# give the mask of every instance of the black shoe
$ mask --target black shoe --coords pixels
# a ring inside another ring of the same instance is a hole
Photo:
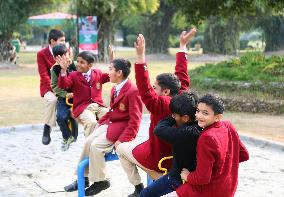
[[[74,136],[75,142],[77,140],[78,132],[78,124],[75,119],[74,120],[71,116],[70,120],[72,127],[71,131],[73,138]]]
[[[97,194],[103,190],[104,190],[110,187],[110,182],[108,180],[104,180],[106,181],[94,182],[95,183],[90,186],[90,187],[85,190],[85,195],[88,196],[92,196]]]
[[[130,197],[139,197],[141,192],[144,188],[144,187],[143,183],[141,183],[135,186],[135,190],[134,193],[133,193],[127,196]]]
[[[67,192],[71,192],[79,190],[78,189],[78,184],[76,179],[72,184],[69,185],[64,187],[64,190]],[[85,177],[85,188],[89,187],[89,182],[88,177]]]
[[[49,125],[45,124],[44,127],[43,131],[42,142],[44,145],[48,145],[49,144],[51,140],[50,135],[51,129]]]

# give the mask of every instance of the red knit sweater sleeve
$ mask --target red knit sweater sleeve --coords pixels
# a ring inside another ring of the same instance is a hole
[[[180,91],[184,91],[188,90],[190,83],[190,79],[188,73],[187,67],[188,61],[187,63],[188,55],[184,52],[178,52],[176,55],[176,60],[175,75],[177,76],[181,83],[181,86]]]
[[[102,83],[106,83],[110,81],[108,73],[102,73]]]
[[[135,67],[135,72],[136,84],[140,95],[143,102],[148,110],[152,113],[157,112],[157,106],[160,106],[161,99],[155,92],[153,88],[150,83],[149,75],[148,71],[148,67],[146,63],[144,64],[137,64],[136,62]]]
[[[67,77],[66,75],[64,76],[59,75],[58,82],[58,86],[63,89],[72,89],[73,84],[72,75],[74,72],[73,73],[69,73],[71,74]]]
[[[142,115],[142,104],[143,106],[141,99],[137,90],[136,89],[129,97],[129,116],[130,118],[128,122],[128,126],[124,129],[121,135],[119,136],[118,141],[122,142],[126,142],[130,140],[128,139],[132,139],[135,138],[139,129],[139,127]]]
[[[209,136],[203,136],[201,135],[198,141],[197,150],[197,161],[196,170],[188,175],[187,178],[187,184],[196,185],[204,185],[209,183],[210,182],[213,168],[213,165],[215,161],[215,151],[219,149],[218,148],[217,144],[213,137]]]

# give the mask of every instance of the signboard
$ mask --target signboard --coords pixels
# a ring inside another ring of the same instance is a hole
[[[79,39],[79,52],[84,51],[89,51],[95,54],[96,55],[98,55],[98,43],[97,36],[98,38],[97,23],[97,17],[95,16],[87,16],[83,17],[79,17],[78,19]]]

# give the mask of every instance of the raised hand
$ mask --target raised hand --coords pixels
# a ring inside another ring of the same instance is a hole
[[[141,34],[139,34],[137,38],[137,40],[134,44],[135,50],[136,48],[137,59],[137,63],[145,63],[145,40],[143,35]]]
[[[182,50],[186,50],[186,46],[195,35],[197,31],[197,30],[198,29],[194,28],[192,29],[188,32],[184,31],[180,34],[180,49]]]
[[[109,53],[110,61],[111,63],[115,58],[115,53],[112,47],[112,45],[109,45],[108,49]]]
[[[56,56],[55,59],[56,61],[60,66],[63,71],[66,71],[69,64],[68,63],[68,58],[64,55],[60,56]]]

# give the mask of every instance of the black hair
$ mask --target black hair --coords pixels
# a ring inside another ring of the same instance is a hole
[[[53,46],[52,50],[53,54],[54,57],[59,56],[61,56],[67,53],[67,48],[65,44],[58,44],[54,46]]]
[[[175,75],[171,73],[162,73],[164,74],[159,74],[156,78],[158,84],[161,88],[162,90],[166,89],[170,89],[170,96],[174,96],[179,93],[180,87],[181,87],[180,82],[176,75]]]
[[[95,57],[93,53],[88,51],[82,51],[84,52],[80,52],[77,56],[78,57],[80,57],[86,61],[87,61],[88,64],[91,64],[95,62]]]
[[[49,44],[51,44],[51,39],[54,39],[52,40],[57,41],[59,38],[64,37],[65,37],[65,33],[63,31],[55,29],[51,29],[53,30],[50,30],[49,34],[48,39]]]
[[[224,110],[225,109],[223,100],[218,96],[216,94],[216,96],[211,94],[208,94],[204,95],[201,99],[200,97],[199,103],[205,103],[207,105],[212,107],[212,111],[213,110],[215,115],[219,114],[223,114]]]
[[[181,116],[187,115],[190,117],[191,121],[194,121],[195,119],[195,115],[197,107],[198,101],[198,97],[196,93],[192,92],[184,92],[180,94],[173,97],[170,102],[170,106],[169,106],[172,113],[175,113],[180,115]]]
[[[129,76],[131,67],[131,65],[130,61],[125,59],[117,58],[118,59],[114,59],[112,62],[113,66],[114,67],[116,71],[122,70],[123,76],[125,80],[128,76]]]

